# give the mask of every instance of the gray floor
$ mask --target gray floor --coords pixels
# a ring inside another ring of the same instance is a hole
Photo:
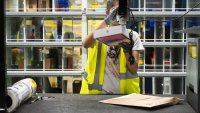
[[[152,109],[148,109],[132,107],[113,105],[100,103],[97,101],[107,99],[119,96],[120,95],[89,95],[69,94],[64,94],[66,95],[58,94],[47,94],[43,96],[52,97],[56,97],[54,98],[44,98],[44,100],[39,100],[35,102],[32,105],[29,101],[19,107],[14,113],[151,113],[149,112],[158,113],[195,113],[195,112],[190,106],[187,102],[184,101],[178,105],[161,107]],[[185,97],[180,97],[183,98]]]

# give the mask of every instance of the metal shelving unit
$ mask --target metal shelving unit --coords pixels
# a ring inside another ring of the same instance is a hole
[[[29,46],[34,47],[38,47],[49,46],[53,47],[51,46],[55,47],[70,46],[82,46],[82,42],[42,42],[44,43],[38,42],[28,42],[30,43],[24,42],[16,42],[18,43],[14,42],[7,42],[7,47],[18,46],[19,47],[20,46],[27,47],[31,47]]]
[[[54,75],[55,76],[62,76],[60,77],[69,76],[81,76],[81,72],[83,72],[79,70],[75,71],[74,70],[72,71],[67,70],[65,71],[60,70],[54,71],[33,71],[35,70],[29,71],[18,71],[14,70],[16,71],[7,71],[8,75],[14,77],[20,77],[24,76],[25,77],[29,76],[34,77],[46,77]],[[16,74],[17,72],[17,76]]]
[[[59,17],[74,16],[81,16],[82,15],[82,11],[80,10],[81,11],[76,12],[78,11],[74,12],[70,12],[72,11],[66,12],[6,12],[6,16],[9,17],[16,17],[17,14],[19,18],[20,17],[53,17],[51,16],[55,17]]]
[[[57,0],[46,0],[50,2],[52,7],[48,8],[40,9],[33,11],[27,11],[28,6],[24,5],[24,6],[10,11],[7,10],[6,15],[7,18],[11,19],[10,22],[15,22],[10,26],[22,23],[25,23],[15,29],[21,29],[19,37],[21,36],[18,41],[8,37],[8,29],[14,28],[9,26],[8,22],[6,43],[8,49],[15,47],[22,48],[24,49],[23,55],[27,57],[29,54],[30,48],[40,48],[44,49],[47,47],[57,48],[62,54],[59,60],[61,63],[59,68],[47,69],[46,66],[45,59],[49,56],[44,53],[41,57],[43,62],[41,68],[31,70],[31,68],[26,68],[29,64],[27,59],[24,60],[24,68],[20,69],[16,69],[8,68],[8,75],[11,77],[25,77],[29,76],[36,77],[47,77],[53,75],[58,77],[71,76],[81,76],[81,73],[86,63],[87,57],[87,50],[82,47],[82,40],[87,34],[95,28],[95,25],[105,17],[105,6],[106,0],[103,0],[99,2],[94,0],[81,0],[82,4],[81,7],[78,1],[76,5],[74,0],[69,0],[76,6],[65,8],[57,8]],[[147,0],[131,0],[132,4],[131,9],[136,20],[135,24],[135,30],[140,34],[142,42],[145,48],[144,52],[140,54],[140,58],[138,74],[142,78],[143,90],[142,88],[143,93],[160,94],[184,94],[185,90],[186,64],[185,57],[186,53],[187,39],[188,36],[183,34],[176,34],[175,31],[185,28],[188,18],[199,18],[200,16],[199,8],[189,13],[182,19],[177,22],[167,21],[169,22],[157,22],[153,20],[170,20],[181,16],[192,7],[192,6],[189,0],[154,0],[154,5],[150,5],[151,1]],[[63,53],[70,54],[65,52],[67,47],[71,48],[73,47],[81,49],[81,68],[77,69],[66,69],[65,66],[66,57]],[[31,41],[27,40],[27,30],[30,26],[27,20],[34,22],[35,28],[42,25],[42,39],[38,39],[38,41]],[[62,34],[57,33],[57,35],[61,35],[61,38],[53,40],[47,41],[46,38],[45,30],[49,29],[55,31],[59,20],[62,22]],[[81,34],[77,34],[78,39],[66,41],[64,39],[64,34],[63,30],[74,33],[81,31]],[[69,21],[75,21],[78,20],[77,24],[75,23],[68,25]],[[48,28],[47,24],[52,24],[53,28],[54,29]],[[28,0],[18,0],[26,4]],[[161,4],[159,8],[154,7],[155,4]],[[51,20],[49,23],[45,24],[46,20]],[[147,19],[151,21],[138,21]],[[13,33],[14,37],[16,37],[17,33]],[[178,86],[173,85],[177,81]],[[16,30],[12,29],[12,32],[16,32]],[[45,9],[47,11],[40,11]],[[68,29],[69,26],[72,29]],[[178,89],[178,92],[174,91]]]

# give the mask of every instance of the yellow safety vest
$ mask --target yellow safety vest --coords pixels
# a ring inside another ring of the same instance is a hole
[[[106,62],[106,45],[96,41],[94,47],[92,48],[88,48],[88,58],[85,69],[85,73],[83,74],[82,83],[80,94],[102,94],[102,88],[104,79],[104,75]],[[140,81],[139,77],[134,77],[132,73],[131,77],[126,70],[126,59],[122,48],[120,51],[120,73],[120,94],[121,94],[140,93],[140,89],[139,82]]]

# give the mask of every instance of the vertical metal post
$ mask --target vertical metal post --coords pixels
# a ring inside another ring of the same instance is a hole
[[[175,7],[176,9],[175,2],[177,1],[173,0],[172,3],[172,12],[175,12]]]
[[[55,3],[56,4],[55,0],[52,0],[52,12],[55,12],[56,7]]]
[[[82,41],[87,35],[88,30],[87,27],[87,19],[86,14],[82,14]],[[82,68],[83,70],[86,64],[87,56],[87,48],[86,50],[83,46],[82,49]]]
[[[23,22],[24,26],[23,31],[24,35],[23,36],[23,42],[27,42],[28,37],[27,39],[26,36],[26,20],[27,22],[26,18],[23,18]]]
[[[6,64],[5,60],[6,61],[5,57],[6,59],[5,54],[6,56],[5,51],[5,45],[6,47],[5,38],[5,33],[4,28],[5,30],[4,25],[5,25],[4,20],[4,0],[0,0],[0,8],[3,8],[0,11],[0,17],[1,27],[2,27],[0,31],[0,36],[3,38],[0,38],[0,43],[1,41],[0,48],[2,48],[1,51],[2,54],[0,56],[0,93],[1,91],[0,96],[0,113],[5,113],[6,111],[6,97],[5,99],[6,95],[6,66],[5,62]]]
[[[137,11],[141,11],[141,0],[139,0],[139,7],[138,5],[139,10]]]
[[[187,52],[185,52],[184,54],[185,49],[184,51],[184,48],[182,48],[182,50],[181,55],[182,53],[181,57],[182,61],[181,62],[182,67],[180,68],[182,68],[182,72],[186,71],[185,70],[184,60],[187,58],[185,58],[187,55]],[[186,85],[188,84],[184,84],[187,82],[185,82],[186,78],[181,78],[182,80],[181,84],[182,82],[181,86],[182,84],[182,94],[181,92],[182,95],[186,94],[186,89],[187,89]],[[185,22],[185,18],[181,19],[183,20],[182,23],[182,29],[184,29],[185,25],[184,27]],[[182,34],[182,41],[183,43],[185,39],[185,35],[183,32]],[[186,53],[185,57],[184,55]],[[186,50],[187,51],[187,47]],[[186,40],[186,42],[187,42],[187,41]],[[186,61],[187,63],[187,60]]]
[[[164,6],[166,6],[165,1],[166,0],[162,0],[162,12],[164,12],[166,7]]]
[[[26,0],[23,0],[24,12],[26,12]]]
[[[82,0],[82,41],[87,35],[88,30],[87,28],[88,24],[87,26],[87,14],[86,16],[88,5],[87,0]],[[86,50],[83,46],[82,49],[82,69],[83,71],[86,64],[87,56],[87,48]]]

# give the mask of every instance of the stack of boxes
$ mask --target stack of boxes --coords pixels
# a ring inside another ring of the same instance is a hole
[[[38,12],[46,11],[44,12],[48,11],[51,11],[52,4],[51,6],[52,3],[51,2],[53,1],[49,0],[26,0],[26,11],[29,12],[35,12],[40,11]]]

